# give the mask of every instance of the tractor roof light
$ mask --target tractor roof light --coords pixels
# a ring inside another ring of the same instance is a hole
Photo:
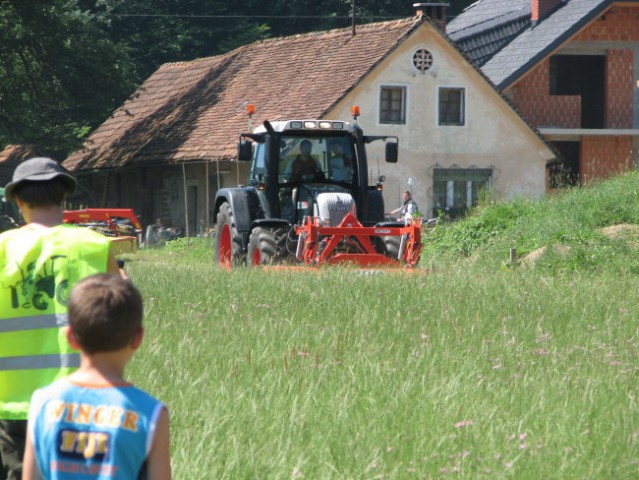
[[[333,126],[332,125],[330,121],[320,121],[319,124],[319,128],[325,129],[329,129]]]
[[[312,129],[317,128],[317,126],[316,122],[312,121],[305,121],[304,124],[304,128]]]
[[[302,129],[303,127],[303,122],[299,121],[291,121],[290,124],[290,128],[293,129]]]

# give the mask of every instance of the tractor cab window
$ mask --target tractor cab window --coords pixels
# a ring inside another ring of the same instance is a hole
[[[253,158],[251,171],[250,178],[251,180],[260,181],[262,177],[266,174],[265,153],[265,147],[264,143],[255,142],[253,145]]]
[[[353,174],[352,161],[352,146],[346,137],[339,137],[282,137],[279,166],[280,178],[280,183],[321,182],[351,182]]]

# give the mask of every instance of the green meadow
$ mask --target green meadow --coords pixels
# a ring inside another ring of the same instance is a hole
[[[425,232],[421,268],[409,271],[360,271],[343,267],[290,270],[241,269],[226,271],[214,268],[211,240],[183,238],[159,249],[142,250],[126,257],[128,272],[145,297],[146,341],[126,371],[133,382],[165,401],[171,413],[172,465],[176,479],[639,479],[639,233],[639,175],[631,174],[536,201],[518,200],[481,206],[463,221],[445,223]]]

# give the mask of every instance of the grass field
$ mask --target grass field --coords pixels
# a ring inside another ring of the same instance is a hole
[[[171,411],[172,461],[176,479],[419,479],[442,478],[497,479],[639,479],[639,298],[639,278],[633,238],[609,239],[597,233],[599,227],[617,223],[639,223],[639,177],[632,176],[539,202],[518,201],[484,208],[464,222],[440,226],[426,238],[422,266],[417,273],[372,273],[336,268],[294,272],[241,269],[227,273],[212,266],[212,248],[207,240],[175,243],[163,249],[143,251],[127,258],[127,269],[145,297],[147,334],[144,345],[127,371],[132,381],[165,401]],[[533,267],[507,263],[509,247],[523,255],[545,245],[550,251]],[[612,219],[607,209],[622,202]]]

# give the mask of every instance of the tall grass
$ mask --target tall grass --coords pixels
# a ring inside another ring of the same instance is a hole
[[[619,245],[602,249],[601,257],[584,268],[564,267],[569,257],[557,257],[536,269],[504,265],[505,245],[531,250],[558,238],[554,225],[567,233],[559,238],[587,238],[597,248],[606,241],[591,233],[604,224],[598,204],[616,205],[607,195],[616,195],[638,181],[630,177],[596,187],[540,202],[518,202],[487,208],[478,215],[493,219],[493,232],[464,253],[464,242],[440,231],[427,239],[425,267],[417,272],[376,273],[337,268],[294,271],[240,269],[229,273],[212,267],[212,247],[204,240],[186,247],[183,242],[158,251],[144,251],[128,258],[127,268],[146,299],[146,342],[127,370],[132,381],[165,401],[171,412],[173,468],[177,479],[402,479],[406,478],[639,479],[639,379],[638,279],[631,269],[602,266]],[[617,207],[608,221],[639,223],[631,207]],[[454,260],[443,245],[454,246],[473,260]],[[448,228],[462,232],[463,223]]]

